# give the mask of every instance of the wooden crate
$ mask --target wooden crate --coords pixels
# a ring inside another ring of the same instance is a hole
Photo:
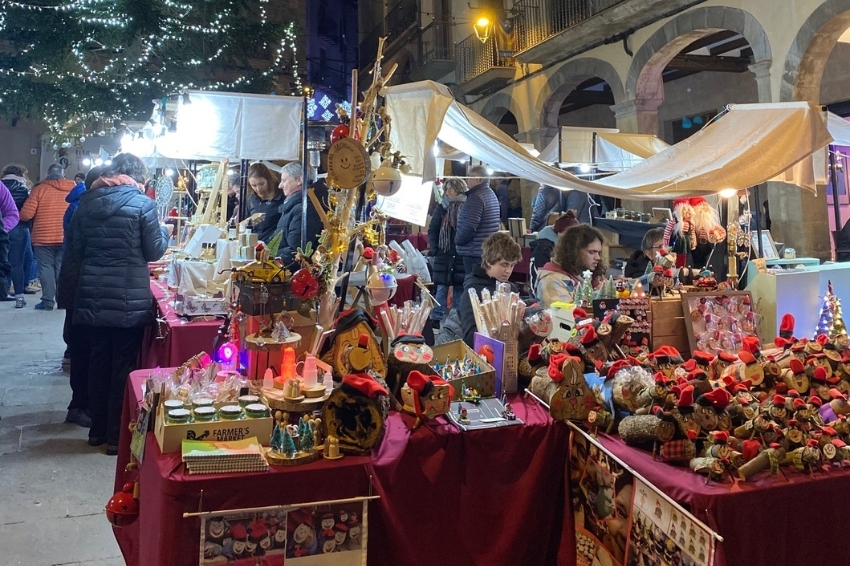
[[[459,401],[463,385],[476,389],[482,397],[489,397],[496,394],[496,380],[495,369],[469,347],[461,339],[449,342],[432,347],[434,355],[434,363],[443,365],[447,358],[451,361],[467,357],[473,361],[479,363],[484,371],[481,373],[464,378],[447,381],[454,390],[454,399]]]
[[[678,295],[662,298],[654,298],[650,300],[651,348],[654,351],[664,344],[675,348],[686,358],[690,356],[691,347],[689,341],[687,328],[680,297]]]

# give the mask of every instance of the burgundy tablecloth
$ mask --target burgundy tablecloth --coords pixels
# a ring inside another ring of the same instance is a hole
[[[600,436],[601,443],[645,478],[685,507],[725,539],[719,544],[714,566],[798,566],[806,564],[845,564],[850,562],[837,547],[845,541],[850,493],[850,469],[836,469],[812,477],[785,468],[785,477],[760,474],[757,481],[719,484],[712,482],[706,483],[705,478],[690,471],[654,461],[650,453],[626,446],[619,437]]]
[[[147,328],[139,358],[139,368],[170,367],[180,366],[190,358],[202,351],[211,353],[213,342],[222,320],[185,322],[177,315],[170,301],[173,301],[173,293],[165,288],[165,284],[151,279],[151,290],[157,303],[159,316],[165,319],[165,324],[158,323],[159,331],[156,324]]]
[[[414,248],[421,252],[428,249],[429,245],[427,232],[417,232],[419,233],[407,234],[388,234],[387,236],[388,240],[397,242],[401,244],[405,241],[410,241]]]
[[[182,513],[197,510],[201,489],[204,493],[204,510],[211,510],[293,503],[368,495],[370,477],[380,499],[370,503],[369,564],[383,566],[424,565],[555,565],[563,527],[570,519],[564,508],[564,470],[567,447],[567,428],[561,425],[552,426],[548,414],[531,402],[514,401],[515,413],[528,424],[496,430],[461,433],[449,425],[431,423],[411,432],[409,416],[391,413],[385,438],[379,450],[370,457],[349,457],[337,462],[322,461],[295,468],[274,468],[267,473],[185,476],[178,454],[160,455],[154,435],[148,435],[145,458],[140,470],[140,518],[129,527],[113,531],[128,565],[196,565],[200,521],[183,519]],[[141,385],[147,371],[132,372],[126,392],[123,420],[125,424],[136,415],[141,396]],[[123,427],[116,473],[116,486],[123,485],[129,453],[130,432]]]

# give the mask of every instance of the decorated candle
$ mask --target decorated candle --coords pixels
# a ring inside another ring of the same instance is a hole
[[[317,378],[316,357],[308,353],[304,362],[303,374],[304,388],[311,389],[317,386]]]
[[[286,347],[283,352],[280,378],[284,381],[296,377],[296,356],[294,348],[290,347]]]

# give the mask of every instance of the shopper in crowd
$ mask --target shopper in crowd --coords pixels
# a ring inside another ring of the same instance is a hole
[[[11,266],[11,272],[6,281],[6,289],[10,289],[14,295],[15,303],[15,308],[23,308],[26,304],[24,294],[28,292],[26,288],[32,267],[33,256],[30,238],[30,223],[25,221],[19,221],[17,225],[8,232],[9,245],[8,260]],[[18,164],[9,164],[4,167],[0,176],[0,180],[9,189],[18,213],[29,195],[29,182],[26,177],[28,172],[25,166]]]
[[[583,280],[583,273],[589,270],[593,287],[598,288],[606,274],[607,269],[602,260],[603,236],[598,230],[586,224],[569,227],[559,239],[555,247],[552,260],[538,270],[537,298],[545,309],[555,302],[573,303],[575,290]]]
[[[480,298],[481,290],[488,289],[492,294],[496,289],[497,283],[507,283],[515,266],[521,260],[521,248],[507,232],[496,232],[485,239],[482,245],[482,259],[481,264],[476,266],[466,275],[463,292],[458,310],[465,343],[472,348],[476,325],[469,293],[469,289],[474,289]],[[515,287],[511,284],[512,290],[516,291]]]
[[[65,311],[65,319],[63,329],[63,338],[67,346],[66,355],[69,361],[70,385],[72,392],[72,398],[67,410],[65,422],[77,424],[88,429],[91,425],[89,406],[89,367],[91,356],[91,346],[89,342],[89,333],[73,329],[74,304],[82,263],[83,255],[79,253],[69,253],[66,245],[66,254],[60,270],[57,288],[57,306]],[[71,224],[83,193],[97,180],[105,169],[104,167],[94,167],[89,171],[82,184],[82,192],[78,191],[79,185],[74,188],[68,198],[70,203],[65,215],[65,229],[66,244],[72,233]],[[75,195],[73,201],[69,200]]]
[[[79,207],[72,218],[68,243],[69,261],[80,266],[73,306],[73,333],[86,332],[90,341],[91,353],[89,365],[89,409],[91,417],[89,444],[93,446],[107,444],[107,454],[117,454],[125,382],[134,368],[146,325],[154,323],[148,263],[160,259],[167,248],[171,227],[159,224],[155,202],[142,193],[147,170],[141,159],[125,152],[114,157],[112,163],[81,197]]]
[[[258,234],[258,239],[267,243],[271,240],[275,233],[281,216],[280,208],[284,200],[283,192],[278,188],[279,182],[277,175],[263,163],[252,163],[248,170],[248,183],[252,193],[247,196],[246,211],[246,219],[256,214],[264,214],[263,218],[257,222],[253,222],[253,232]]]
[[[42,289],[41,302],[35,305],[35,310],[52,311],[55,303],[56,283],[64,254],[63,247],[64,235],[63,218],[68,205],[66,198],[75,185],[72,181],[64,178],[64,168],[58,164],[53,164],[48,169],[46,180],[35,186],[23,206],[20,213],[22,221],[32,221],[32,243],[35,257],[39,264],[39,278]]]
[[[498,199],[489,185],[486,168],[481,166],[474,166],[468,172],[468,183],[471,188],[466,193],[467,199],[459,211],[455,240],[457,251],[463,258],[464,269],[467,274],[471,273],[475,267],[481,265],[482,253],[482,243],[489,236],[499,230],[499,218],[500,212]]]
[[[466,182],[458,178],[447,178],[443,184],[444,193],[442,199],[432,215],[428,231],[429,243],[429,254],[432,259],[433,281],[436,285],[436,300],[439,304],[435,306],[430,315],[433,327],[438,326],[448,309],[447,309],[449,290],[452,289],[452,302],[456,307],[461,299],[465,274],[463,259],[458,253],[455,242],[455,235],[457,231],[459,212],[466,199]]]
[[[505,230],[508,228],[508,216],[510,205],[509,183],[510,179],[506,177],[507,173],[502,173],[494,190],[499,204],[500,212],[500,221]]]
[[[553,187],[546,185],[541,185],[533,204],[530,228],[532,232],[538,232],[547,225],[547,220],[550,213],[561,212],[561,191]]]
[[[19,212],[13,197],[8,187],[2,182],[0,182],[0,220],[2,218],[3,228],[6,233],[7,247],[8,245],[8,235],[19,223]],[[4,290],[0,295],[0,301],[11,301],[16,299],[8,294],[9,284],[8,278],[10,270],[0,280],[5,286]],[[8,248],[4,260],[8,262]]]
[[[664,227],[658,227],[650,230],[646,232],[642,240],[640,250],[636,250],[628,259],[624,269],[624,276],[628,278],[639,278],[651,271],[657,251],[663,247]]]
[[[87,189],[86,181],[86,175],[78,174],[74,178],[76,184],[65,199],[68,204],[68,206],[63,217],[63,226],[64,234],[63,247],[65,247],[67,240],[67,232],[74,213],[78,207],[80,198]],[[94,171],[100,171],[102,167],[96,167],[89,171],[89,176]]]
[[[302,230],[305,235],[305,242],[312,242],[312,250],[317,247],[319,236],[322,230],[322,224],[318,214],[312,202],[303,190],[304,173],[300,162],[290,162],[281,169],[281,181],[279,186],[284,196],[284,201],[280,208],[280,215],[276,232],[282,232],[282,237],[278,251],[278,255],[285,265],[291,265],[295,263],[296,250],[301,247]],[[307,206],[306,225],[302,221],[302,202],[307,198]],[[312,171],[308,169],[307,174],[312,179]]]
[[[234,217],[237,214],[240,197],[241,187],[238,181],[234,181],[229,184],[227,192],[226,215],[228,220]]]
[[[0,280],[4,281],[11,274],[11,266],[8,260],[9,250],[9,237],[4,227],[3,218],[0,214]]]
[[[553,252],[556,244],[559,239],[568,228],[579,224],[575,210],[569,210],[558,219],[553,226],[545,226],[538,232],[537,239],[531,242],[531,266],[530,264],[531,285],[532,289],[536,291],[539,274],[539,269],[551,261]]]

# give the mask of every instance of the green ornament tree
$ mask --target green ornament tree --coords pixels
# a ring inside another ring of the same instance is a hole
[[[312,430],[308,422],[302,417],[299,427],[299,434],[301,442],[301,451],[311,451],[314,447],[313,435]]]
[[[284,427],[283,436],[282,449],[281,451],[285,456],[290,457],[294,456],[296,452],[296,447],[293,439],[288,429],[289,428]]]
[[[0,115],[9,119],[29,116],[44,119],[55,141],[76,141],[83,135],[115,134],[122,120],[151,118],[152,100],[161,100],[184,89],[203,89],[261,93],[300,94],[301,86],[297,71],[296,29],[293,23],[276,23],[268,20],[264,3],[245,0],[65,0],[54,2],[34,0],[25,3],[4,2],[0,21],[0,76],[3,82],[3,102]]]
[[[272,435],[270,441],[270,446],[273,451],[278,452],[283,452],[283,436],[279,425],[275,424]]]

